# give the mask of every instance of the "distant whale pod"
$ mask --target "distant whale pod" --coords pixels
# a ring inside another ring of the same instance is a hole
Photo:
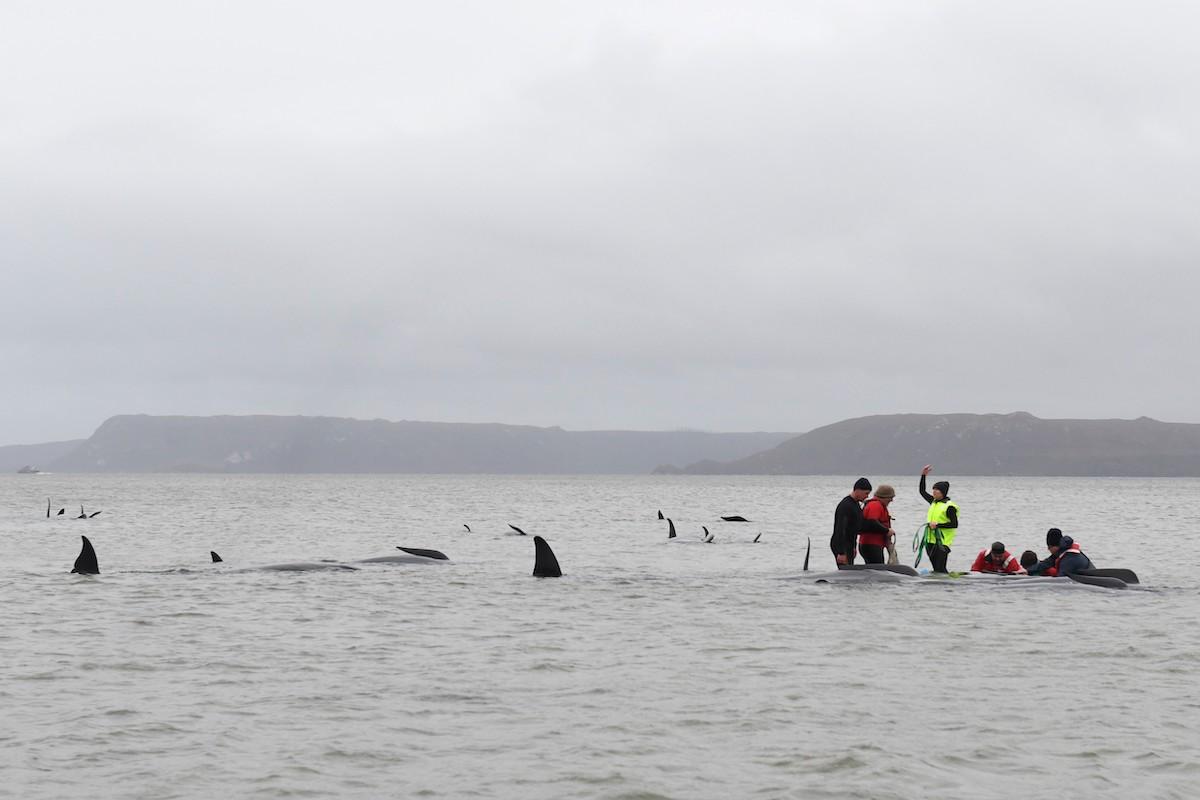
[[[527,535],[525,531],[515,525],[509,524],[509,527],[518,534],[523,536]]]
[[[748,520],[742,516],[738,515],[734,515],[730,516],[722,516],[721,519],[727,522],[748,522]]]
[[[555,555],[545,540],[540,536],[534,536],[535,552],[535,563],[532,575],[536,577],[560,577],[562,573]]]
[[[658,510],[657,515],[657,519],[659,520],[663,520],[664,518],[663,512],[660,510]]]
[[[219,554],[214,551],[210,551],[210,554],[212,563],[220,563],[224,561]]]
[[[100,574],[97,557],[93,546],[86,536],[81,536],[82,541],[82,545],[80,553],[74,563],[72,573],[91,575],[96,575]]]
[[[672,539],[676,538],[676,532],[675,527],[673,521],[669,518],[666,519],[669,525],[668,539]]]

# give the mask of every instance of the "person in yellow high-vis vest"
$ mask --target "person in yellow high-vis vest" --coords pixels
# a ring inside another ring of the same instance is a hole
[[[949,497],[949,481],[939,481],[933,484],[931,493],[926,491],[926,477],[932,470],[932,465],[926,465],[922,468],[919,485],[919,493],[930,505],[927,517],[927,526],[924,543],[924,547],[935,573],[948,573],[947,562],[958,527],[958,506]]]

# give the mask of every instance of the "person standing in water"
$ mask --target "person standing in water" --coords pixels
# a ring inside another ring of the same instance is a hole
[[[895,537],[888,508],[895,496],[895,489],[885,484],[878,487],[872,498],[866,501],[862,511],[864,523],[858,538],[859,550],[866,564],[885,564],[885,554],[890,540]]]
[[[927,527],[923,545],[932,565],[933,571],[937,573],[947,573],[947,562],[958,527],[958,507],[949,497],[949,481],[939,481],[933,484],[932,494],[926,491],[926,477],[932,470],[932,465],[925,465],[922,469],[919,484],[919,493],[930,505],[927,517]]]
[[[872,487],[870,481],[863,476],[856,481],[850,494],[842,499],[835,510],[834,527],[830,542],[830,547],[839,568],[854,564],[856,539],[864,529],[873,531],[879,529],[886,533],[887,529],[876,522],[864,522],[861,504],[867,499]]]

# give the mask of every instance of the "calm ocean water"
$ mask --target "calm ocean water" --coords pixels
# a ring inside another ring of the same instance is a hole
[[[1200,791],[1200,604],[1192,543],[1200,480],[949,478],[964,521],[950,566],[964,570],[979,549],[1000,538],[1014,551],[1041,546],[1050,525],[1074,535],[1097,564],[1136,569],[1148,591],[1037,588],[929,581],[851,587],[798,581],[806,537],[812,537],[814,569],[833,568],[827,545],[834,507],[852,478],[66,475],[0,477],[3,581],[0,585],[0,798],[195,798],[206,797],[820,798],[1195,797]],[[321,558],[346,560],[392,553],[395,545],[440,548],[453,561],[431,566],[367,566],[356,572],[236,572],[236,567]],[[532,539],[507,535],[509,522],[548,538],[566,574],[561,580],[534,579]],[[900,493],[892,508],[905,541],[925,516],[914,476],[890,478]],[[103,574],[97,578],[69,575],[83,532],[94,542]],[[674,518],[682,541],[669,543],[657,509]],[[46,498],[69,513],[47,521]],[[750,524],[719,523],[722,514],[745,514]],[[715,533],[715,544],[699,544],[701,524]],[[210,548],[222,553],[226,565],[208,564]],[[97,518],[74,521],[80,503]]]

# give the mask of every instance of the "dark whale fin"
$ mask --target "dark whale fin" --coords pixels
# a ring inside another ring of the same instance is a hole
[[[1116,578],[1127,584],[1139,584],[1139,578],[1133,570],[1121,568],[1092,568],[1094,569],[1080,570],[1076,574],[1095,577],[1103,577]]]
[[[665,518],[662,511],[658,510],[657,514],[657,518],[658,520],[662,520]]]
[[[96,575],[100,574],[97,557],[94,549],[91,543],[86,536],[81,536],[82,542],[81,552],[75,561],[71,572],[81,574]]]
[[[1090,575],[1077,573],[1073,573],[1066,576],[1071,580],[1079,583],[1097,586],[1112,589],[1126,589],[1129,584],[1115,577]]]
[[[752,543],[758,543],[762,535],[761,532],[757,534]]]
[[[65,506],[64,508],[59,508],[61,509],[57,512],[56,516],[63,515],[65,514]]]
[[[668,539],[676,538],[676,531],[673,522],[670,518],[665,519],[669,525]]]
[[[224,561],[219,554],[214,551],[210,551],[210,555],[211,557],[212,563],[220,563]]]
[[[93,518],[103,512],[101,511],[97,511],[92,513],[88,516],[89,519]]]
[[[50,518],[51,514],[51,501],[48,497],[47,506],[47,510],[46,514],[47,518]]]
[[[562,573],[555,555],[545,540],[539,536],[534,536],[535,552],[535,563],[532,574],[536,577],[560,577]]]
[[[527,535],[525,531],[515,525],[509,524],[509,527],[514,531],[520,535]]]
[[[803,571],[807,572],[809,569],[809,562],[811,551],[811,538],[808,538],[806,549],[806,553],[805,558],[803,564]]]
[[[466,532],[470,533],[471,531],[471,529],[469,525],[465,524],[462,526],[465,528]]]
[[[430,549],[412,548],[397,546],[397,549],[409,554],[416,556],[425,557],[437,560],[449,560],[447,556],[442,552]]]
[[[714,539],[713,535],[709,532],[706,526],[702,526],[704,533],[703,541],[706,543],[713,543]]]
[[[80,515],[75,519],[86,519],[87,517],[86,513],[84,512],[84,508],[82,504],[81,506],[81,510]]]
[[[748,520],[742,516],[738,515],[733,515],[729,516],[722,516],[721,519],[727,522],[748,522]]]

